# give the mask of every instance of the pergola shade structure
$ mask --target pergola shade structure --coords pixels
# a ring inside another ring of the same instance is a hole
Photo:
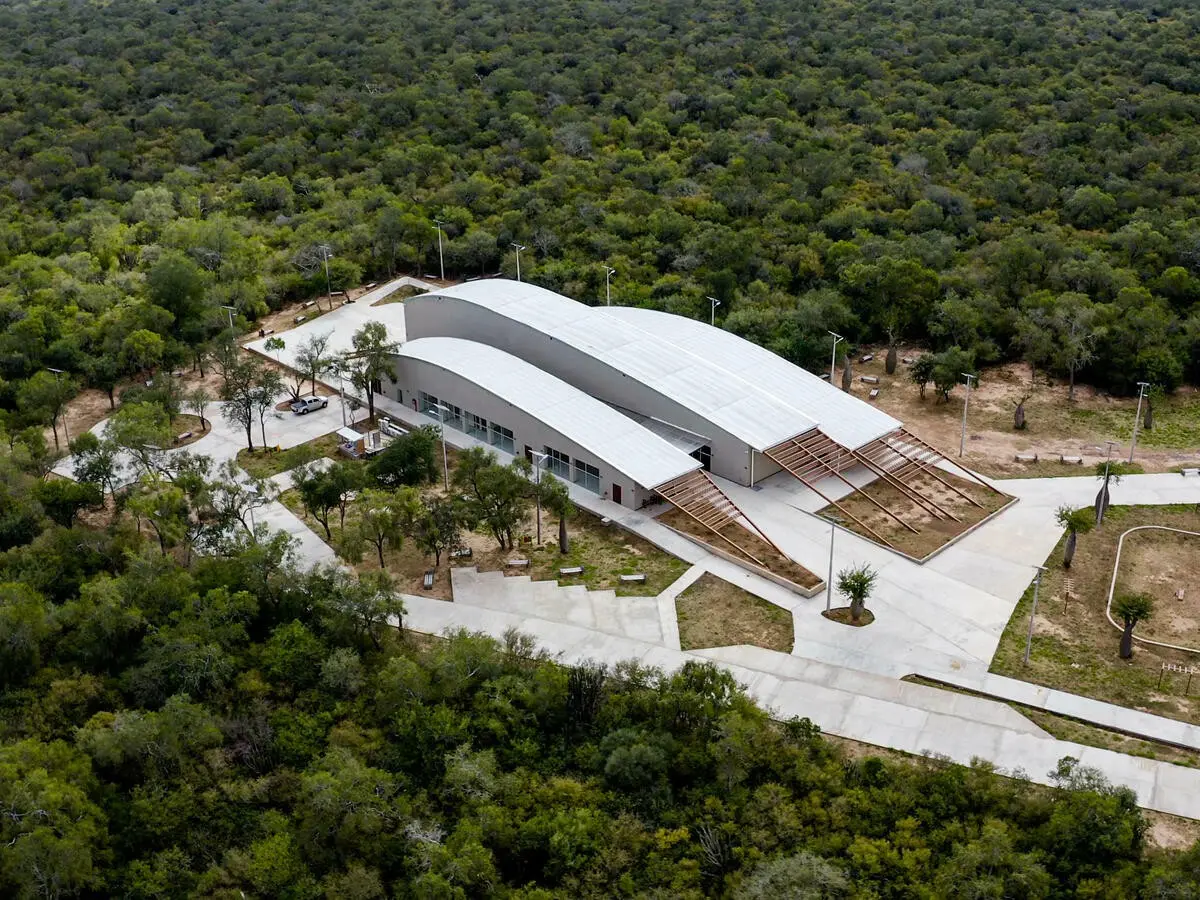
[[[744,530],[758,537],[782,557],[788,558],[746,515],[719,487],[705,471],[697,470],[656,488],[660,495],[691,519],[764,569],[771,569],[770,565],[737,540],[739,530]]]

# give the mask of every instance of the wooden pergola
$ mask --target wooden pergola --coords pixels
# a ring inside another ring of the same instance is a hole
[[[730,524],[745,529],[760,538],[782,557],[788,558],[753,522],[713,480],[704,470],[696,470],[655,488],[657,493],[696,522],[764,569],[769,568],[764,562],[724,532]]]
[[[763,453],[803,483],[808,488],[882,544],[893,547],[889,541],[817,486],[825,478],[834,478],[849,487],[910,532],[919,533],[920,529],[901,517],[900,512],[851,482],[841,473],[845,470],[860,464],[876,476],[877,481],[892,487],[915,507],[934,518],[957,521],[961,519],[930,496],[921,483],[921,478],[929,478],[940,483],[976,507],[982,508],[982,504],[944,477],[938,467],[946,458],[928,443],[901,428],[855,449],[843,447],[819,429],[815,428],[767,449]],[[999,492],[992,486],[964,468],[965,473],[991,491]]]

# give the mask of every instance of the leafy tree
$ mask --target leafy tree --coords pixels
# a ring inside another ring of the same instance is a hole
[[[301,376],[311,381],[311,393],[315,394],[317,390],[317,380],[332,369],[338,358],[329,350],[331,331],[320,334],[312,334],[297,346],[295,354],[295,369]]]
[[[1122,620],[1123,630],[1120,645],[1119,656],[1123,659],[1130,659],[1133,654],[1133,632],[1136,625],[1151,618],[1154,606],[1152,598],[1146,594],[1123,594],[1115,599],[1113,606],[1113,614]]]
[[[393,488],[404,485],[415,486],[430,483],[438,477],[437,451],[438,447],[438,432],[431,426],[423,426],[394,438],[380,453],[374,456],[369,465],[370,474],[376,483],[382,487]]]
[[[249,402],[260,425],[263,447],[268,446],[265,431],[265,417],[268,412],[274,409],[276,402],[283,391],[283,381],[280,372],[276,369],[264,366],[259,369],[250,387]]]
[[[209,424],[205,416],[205,412],[213,402],[213,398],[206,388],[200,386],[189,392],[185,400],[186,408],[200,418],[202,427],[206,432],[209,428]]]
[[[909,375],[911,381],[918,386],[921,399],[925,398],[926,386],[932,381],[937,362],[935,355],[930,353],[923,353],[915,360],[910,368]]]
[[[395,379],[393,358],[397,344],[389,339],[386,327],[382,322],[373,321],[365,324],[355,332],[352,338],[352,350],[342,356],[342,364],[348,373],[351,384],[366,395],[369,420],[374,421],[374,393],[379,390],[383,378]]]
[[[1056,522],[1067,531],[1067,538],[1064,548],[1063,562],[1064,568],[1070,568],[1075,552],[1079,533],[1085,534],[1091,530],[1095,523],[1095,518],[1092,510],[1086,509],[1074,509],[1067,505],[1062,505],[1056,511]]]
[[[440,566],[442,553],[460,547],[462,543],[462,512],[460,503],[453,499],[435,497],[425,499],[422,513],[417,517],[413,526],[413,538],[424,553],[435,557],[435,566]]]
[[[33,494],[48,516],[63,528],[70,528],[74,524],[79,513],[85,509],[100,507],[103,503],[103,493],[96,484],[85,482],[77,482],[64,479],[55,479],[38,483]]]
[[[878,577],[877,572],[868,565],[863,565],[841,570],[837,576],[837,591],[849,601],[852,621],[859,622],[863,611],[869,598],[875,587]]]
[[[369,488],[361,492],[355,505],[356,513],[354,527],[357,537],[375,547],[380,569],[385,567],[384,548],[389,547],[394,551],[399,551],[407,531],[411,530],[411,524],[419,514],[420,498],[413,488],[403,488],[399,491],[390,492]]]
[[[746,877],[733,894],[736,900],[767,900],[772,897],[781,900],[835,900],[850,895],[851,882],[840,869],[821,857],[805,851],[796,854],[758,863]]]
[[[963,374],[978,374],[973,353],[955,346],[935,355],[931,378],[942,402],[948,402],[950,390],[962,382]]]
[[[497,541],[502,551],[514,547],[514,531],[527,515],[529,502],[528,462],[521,458],[509,466],[498,465],[494,454],[482,448],[470,448],[461,455],[453,479],[454,485],[464,493],[463,518],[472,528],[485,527]]]
[[[164,473],[167,467],[166,453],[173,441],[167,413],[155,403],[126,403],[106,421],[103,440],[117,449],[128,453],[136,468],[143,476]]]
[[[66,378],[44,370],[37,372],[22,384],[18,392],[17,402],[22,411],[33,420],[50,424],[52,428],[56,451],[59,447],[58,424],[68,402],[78,392],[78,386],[70,376]]]

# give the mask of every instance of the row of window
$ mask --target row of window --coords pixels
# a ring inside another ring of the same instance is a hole
[[[514,434],[512,430],[494,422],[490,422],[482,417],[451,404],[442,402],[435,396],[419,391],[418,396],[421,411],[435,419],[441,419],[444,426],[465,432],[480,441],[484,441],[510,454],[515,453]]]
[[[545,456],[544,464],[547,469],[564,480],[568,479],[590,491],[599,494],[601,489],[599,468],[575,458],[572,475],[572,460],[568,455],[546,445],[543,449]]]
[[[514,434],[511,430],[452,404],[441,401],[437,397],[419,390],[418,400],[421,411],[435,419],[441,420],[444,426],[464,432],[480,441],[484,441],[510,454],[515,453]],[[597,494],[601,493],[600,471],[597,467],[577,458],[573,460],[566,454],[547,446],[542,449],[545,455],[544,464],[546,469],[562,479],[571,481]],[[531,448],[526,448],[527,456],[532,458]]]

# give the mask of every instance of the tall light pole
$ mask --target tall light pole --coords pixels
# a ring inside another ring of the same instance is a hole
[[[510,245],[516,249],[516,279],[519,283],[521,280],[520,257],[520,252],[526,248],[526,247],[515,242]]]
[[[332,312],[332,295],[331,280],[329,266],[330,251],[328,245],[322,245],[321,248],[323,256],[324,266],[327,282],[327,298],[330,308]]]
[[[541,510],[540,475],[543,461],[548,458],[549,454],[530,451],[534,461],[536,475],[535,478],[535,495],[537,508],[536,513],[536,538],[537,544],[540,548],[542,542],[541,535]]]
[[[434,219],[436,230],[437,228],[438,240],[439,263],[440,269],[440,280],[445,281],[444,263],[442,239],[442,225],[444,224],[442,220]]]
[[[836,350],[838,343],[844,339],[843,336],[840,335],[831,331],[826,332],[834,338],[831,358],[830,377],[830,383],[833,384],[835,375],[836,357]]]
[[[439,431],[442,445],[445,489],[449,492],[448,457],[445,435],[445,416],[446,408],[440,403],[432,408],[436,412],[439,423]]]
[[[964,399],[962,426],[960,441],[960,448],[959,457],[962,458],[965,452],[965,448],[967,417],[972,381],[978,377],[969,373],[961,373],[966,380],[966,393]]]
[[[1030,659],[1032,639],[1034,631],[1034,621],[1036,614],[1038,602],[1038,597],[1041,575],[1047,568],[1039,565],[1038,564],[1034,582],[1034,592],[1029,624],[1023,664],[1028,665]]]
[[[606,275],[606,305],[611,306],[611,277],[615,272],[616,270],[606,265],[604,267]]]
[[[235,306],[222,305],[220,308],[227,310],[230,330],[233,331],[234,327],[233,315],[236,310]]]
[[[61,377],[64,373],[64,370],[47,366],[47,370],[55,375],[56,383],[59,389],[60,397],[61,395]],[[64,413],[61,417],[63,422],[64,436],[64,440],[68,447],[70,443],[69,438],[69,434],[67,428],[67,418]],[[60,416],[56,414],[56,420]]]
[[[1134,450],[1135,450],[1141,416],[1142,403],[1146,390],[1149,386],[1149,382],[1138,382],[1139,388],[1138,402],[1134,425],[1128,462],[1132,463],[1134,459]]]
[[[722,304],[717,298],[710,296],[706,298],[710,301],[710,326],[715,326],[715,309]]]
[[[831,526],[831,538],[829,559],[827,580],[826,603],[826,612],[831,611],[831,602],[834,589],[833,574],[834,545],[837,528],[836,522],[831,518],[826,518]]]

